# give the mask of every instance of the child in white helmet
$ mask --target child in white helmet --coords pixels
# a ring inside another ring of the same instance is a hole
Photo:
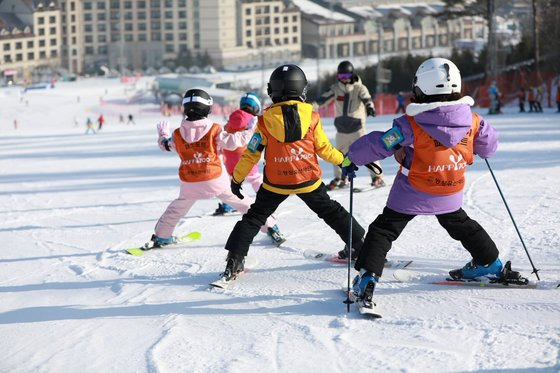
[[[406,109],[406,114],[394,120],[392,128],[386,132],[374,131],[356,141],[351,145],[344,164],[343,173],[353,172],[357,165],[363,165],[395,155],[401,166],[391,189],[386,207],[370,226],[354,267],[361,272],[354,280],[354,292],[365,309],[373,308],[372,296],[376,284],[382,273],[386,255],[409,221],[417,215],[435,215],[443,228],[469,252],[473,259],[462,268],[451,271],[450,276],[455,279],[471,279],[481,276],[501,277],[503,268],[496,245],[485,230],[462,209],[466,165],[472,164],[476,154],[483,158],[491,157],[498,148],[498,132],[481,117],[470,110],[475,101],[469,96],[461,97],[461,75],[454,63],[444,58],[431,58],[420,64],[413,81],[413,101]]]

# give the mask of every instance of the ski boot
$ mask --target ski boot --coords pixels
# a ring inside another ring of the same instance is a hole
[[[365,314],[369,314],[375,317],[380,317],[375,310],[376,305],[373,301],[373,293],[378,282],[378,277],[368,270],[353,278],[352,291],[360,313]]]
[[[273,227],[269,227],[267,231],[268,236],[270,237],[273,242],[277,247],[282,246],[280,245],[286,241],[286,240],[285,236],[281,233],[278,226],[274,225]]]
[[[498,283],[502,277],[502,271],[503,267],[502,263],[499,258],[490,264],[486,265],[480,265],[476,263],[472,260],[463,267],[462,268],[453,270],[449,272],[451,279],[456,280],[471,280],[480,277],[484,276]]]
[[[171,236],[167,238],[163,238],[156,236],[158,235],[153,234],[149,242],[148,242],[141,248],[144,250],[149,250],[155,248],[160,248],[177,242],[177,238],[175,236]]]
[[[234,281],[237,277],[237,275],[244,271],[244,264],[245,260],[244,257],[238,257],[230,253],[227,257],[227,262],[226,267],[224,272],[220,274],[220,279],[225,282]]]
[[[380,188],[385,186],[386,185],[384,181],[381,177],[378,176],[374,176],[372,179],[371,186],[375,187],[376,188]]]
[[[334,178],[336,179],[331,180],[327,187],[328,190],[341,189],[349,186],[348,182],[344,179]]]
[[[219,203],[219,204],[218,208],[214,211],[213,216],[222,216],[227,214],[236,212],[238,210],[236,210],[231,206],[226,203]]]
[[[349,246],[345,245],[344,249],[339,251],[338,254],[338,259],[340,259],[344,260],[348,258],[348,247]],[[357,259],[358,253],[356,249],[352,248],[351,253],[352,256],[351,259],[353,261]]]

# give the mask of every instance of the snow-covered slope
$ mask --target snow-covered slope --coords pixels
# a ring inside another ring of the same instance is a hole
[[[239,216],[217,217],[208,216],[217,206],[217,200],[199,202],[177,227],[178,234],[196,230],[202,232],[202,240],[180,248],[150,252],[138,258],[122,253],[122,249],[144,243],[151,235],[155,222],[178,191],[176,172],[178,157],[157,149],[155,124],[160,118],[153,106],[124,106],[125,89],[115,81],[92,80],[58,85],[53,91],[29,91],[21,101],[15,89],[0,89],[0,311],[0,372],[240,372],[267,371],[293,372],[384,371],[438,372],[457,371],[523,371],[556,372],[560,370],[560,290],[552,287],[560,281],[560,115],[554,113],[492,116],[486,118],[501,131],[501,146],[491,163],[543,282],[537,290],[461,288],[394,282],[388,269],[375,295],[383,319],[366,321],[354,311],[347,315],[341,285],[347,277],[345,267],[304,259],[301,254],[307,247],[336,253],[343,245],[336,235],[297,198],[290,197],[278,210],[279,225],[288,238],[285,248],[273,248],[264,234],[258,235],[249,253],[259,262],[249,273],[225,292],[207,287],[225,267],[223,245]],[[484,162],[479,158],[469,170],[464,209],[487,229],[499,246],[502,259],[511,259],[514,266],[533,278],[526,255]],[[460,245],[447,236],[434,217],[417,217],[410,223],[389,255],[394,259],[408,258],[445,271],[464,264],[470,258]],[[355,195],[355,216],[366,228],[382,209],[390,188]],[[86,116],[94,118],[104,112],[109,120],[100,134],[84,136]],[[389,128],[392,116],[370,119],[370,130]],[[390,185],[398,167],[392,159],[382,162]],[[136,126],[118,123],[117,115],[135,113]],[[332,196],[348,207],[348,192],[336,191]],[[360,169],[356,185],[367,185],[367,173]],[[332,177],[332,166],[323,163],[326,182]],[[328,133],[334,138],[333,120],[324,120]],[[13,130],[13,118],[18,120],[18,130]]]

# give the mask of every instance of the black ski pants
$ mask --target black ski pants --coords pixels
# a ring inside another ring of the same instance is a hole
[[[385,259],[393,241],[397,239],[406,226],[416,215],[403,214],[385,207],[382,213],[370,225],[361,250],[355,265],[356,270],[365,269],[379,276],[382,275]],[[460,241],[463,246],[471,255],[477,264],[486,265],[491,263],[497,259],[499,254],[497,247],[486,231],[474,220],[469,217],[461,207],[460,209],[451,213],[436,215],[439,223],[449,234],[454,239]]]
[[[232,255],[239,257],[243,257],[247,255],[250,245],[262,226],[263,226],[266,220],[289,195],[279,194],[269,191],[262,187],[260,187],[257,193],[255,202],[251,205],[249,209],[236,224],[227,241],[225,248]],[[349,213],[336,201],[331,199],[327,192],[326,186],[322,182],[319,188],[307,193],[296,194],[303,202],[332,228],[340,237],[347,244],[349,233]],[[365,232],[364,228],[353,218],[352,229],[352,245],[355,250],[360,250]]]

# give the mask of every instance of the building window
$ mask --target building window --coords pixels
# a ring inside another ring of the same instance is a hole
[[[21,50],[22,48],[22,42],[16,42],[15,45],[15,49],[17,50]]]
[[[137,18],[140,20],[145,20],[146,18],[146,12],[142,11],[137,13]]]
[[[151,16],[152,18],[157,19],[161,18],[161,12],[158,10],[152,10],[151,12]]]
[[[54,16],[50,16],[49,19],[49,23],[56,23],[56,17]]]
[[[98,13],[97,15],[97,19],[100,21],[105,21],[106,19],[106,14],[104,13]]]
[[[289,39],[290,38],[286,37],[282,40],[284,40],[284,44],[288,44],[289,43]]]
[[[138,34],[138,41],[140,41],[145,42],[147,39],[146,34]]]
[[[84,1],[83,8],[85,10],[91,10],[92,8],[92,3],[86,1],[85,3]]]
[[[173,23],[171,22],[166,22],[165,24],[165,28],[166,30],[170,30],[173,29]]]
[[[178,17],[181,19],[185,19],[187,16],[187,12],[185,11],[179,11],[178,13]]]
[[[104,24],[98,24],[98,31],[101,32],[105,32],[106,30],[106,25]]]
[[[138,30],[141,31],[146,31],[147,27],[146,29],[146,24],[144,23],[138,23],[137,26],[138,26]]]
[[[33,48],[34,46],[34,42],[32,41],[28,41],[27,44],[27,48]]]
[[[111,42],[117,42],[121,40],[120,35],[121,34],[111,34]]]
[[[87,32],[92,32],[93,27],[92,26],[91,24],[88,24],[84,25],[84,31]],[[75,30],[72,31],[75,32]],[[73,25],[72,27],[74,27]]]
[[[298,37],[293,37],[292,40],[293,43],[296,44],[297,44],[298,40]]]
[[[84,39],[85,42],[88,43],[92,43],[93,41],[93,36],[91,35],[86,35]]]
[[[280,8],[277,6],[275,6],[274,9],[274,13],[279,13],[280,12]]]
[[[168,33],[166,34],[165,35],[165,40],[168,41],[172,41],[174,40],[173,35],[174,34]]]
[[[102,9],[106,9],[105,5],[105,1],[98,1],[97,4],[97,9],[102,10]]]
[[[108,49],[107,46],[101,46],[99,47],[98,48],[98,53],[101,54],[107,54]]]
[[[39,40],[39,47],[45,47],[45,40]]]
[[[75,3],[76,2],[72,1],[70,3],[70,9],[71,11],[75,11]]]
[[[297,15],[293,15],[292,18],[292,22],[297,22],[298,18]]]
[[[84,21],[92,21],[92,14],[90,13],[85,13],[84,16]]]
[[[56,33],[56,27],[51,27],[49,30],[50,35],[56,35],[57,31]]]
[[[35,53],[32,52],[28,53],[27,58],[29,60],[33,60],[34,58],[34,54]]]
[[[133,35],[131,34],[125,34],[125,41],[128,42],[132,42],[133,40]]]
[[[247,30],[246,33],[246,37],[251,37],[252,33],[251,30]]]
[[[252,20],[248,19],[246,21],[246,26],[251,26],[251,21]]]
[[[154,41],[161,41],[161,35],[160,33],[156,33],[152,32],[151,35],[151,40]]]
[[[146,7],[146,1],[137,1],[137,8],[145,9]]]
[[[17,53],[19,54],[16,54],[16,61],[22,61],[23,59],[23,55],[21,53]],[[45,53],[43,52],[42,52],[43,54]]]
[[[289,17],[288,16],[284,16],[283,19],[284,23],[288,23],[289,21]]]
[[[246,16],[247,15],[251,15],[251,8],[246,8],[245,11]]]
[[[289,27],[284,27],[283,29],[284,33],[288,33],[289,31]]]
[[[125,26],[125,31],[133,31],[133,24],[131,23],[126,23]]]
[[[101,43],[106,43],[107,40],[106,35],[98,35],[98,42]]]
[[[172,44],[166,44],[165,48],[165,52],[169,53],[173,53],[174,52],[174,48]]]
[[[4,44],[3,45],[3,50],[5,51],[9,51],[11,49],[11,45],[6,43]]]
[[[168,19],[172,19],[173,17],[173,12],[171,11],[165,11],[164,14],[165,18]]]
[[[185,33],[179,33],[179,40],[187,40],[187,34]]]
[[[43,25],[45,20],[44,17],[38,17],[38,24]]]
[[[51,50],[50,53],[50,57],[52,58],[56,58],[57,56],[57,50]]]
[[[57,43],[56,39],[50,39],[50,46],[56,46],[57,44]]]
[[[132,7],[132,1],[125,1],[124,4],[124,8],[127,9],[131,9]]]
[[[43,28],[39,28],[41,29],[38,29],[38,34],[41,36],[45,35],[45,30]]]
[[[88,47],[85,47],[85,53],[86,55],[90,55],[94,54],[94,48],[90,46],[86,46]]]
[[[10,63],[12,62],[11,57],[12,56],[6,55],[4,57],[4,62],[6,63]]]
[[[120,5],[120,1],[114,1],[114,0],[110,2],[110,8],[113,9],[119,9]]]
[[[292,32],[297,33],[298,29],[298,27],[297,26],[293,26],[292,28]]]

